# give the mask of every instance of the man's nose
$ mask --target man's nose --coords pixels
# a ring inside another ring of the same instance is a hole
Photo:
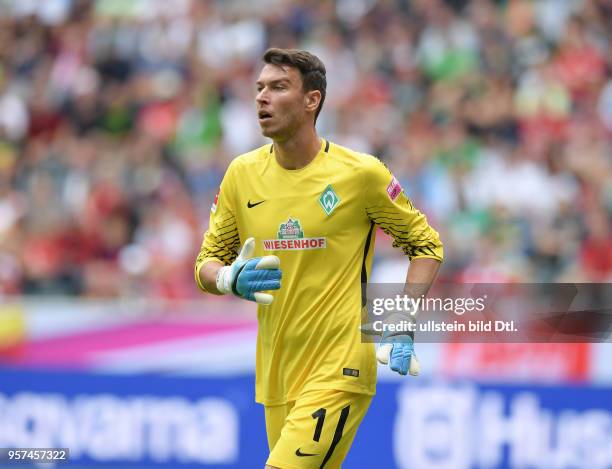
[[[268,96],[265,88],[264,88],[257,93],[256,98],[256,102],[259,103],[264,103],[268,102]]]

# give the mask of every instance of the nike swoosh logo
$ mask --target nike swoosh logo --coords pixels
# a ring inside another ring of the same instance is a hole
[[[318,454],[302,453],[300,450],[300,448],[298,448],[295,453],[297,457],[314,456]]]
[[[250,200],[247,203],[247,207],[250,208],[252,208],[265,202],[265,200],[259,201],[261,202],[251,203]]]

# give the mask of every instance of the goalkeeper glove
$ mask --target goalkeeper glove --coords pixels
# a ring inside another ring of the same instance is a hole
[[[280,259],[276,256],[252,257],[255,247],[255,239],[251,237],[247,239],[235,261],[229,266],[222,267],[217,273],[216,282],[217,289],[224,294],[231,293],[239,297],[265,305],[271,304],[273,300],[273,295],[261,291],[280,289],[282,273],[280,269]]]
[[[414,345],[413,334],[405,333],[396,333],[385,331],[382,335],[381,341],[378,349],[376,355],[378,361],[383,364],[389,364],[392,371],[396,371],[401,375],[407,375],[408,373],[413,376],[417,376],[420,371],[420,365],[414,351]]]

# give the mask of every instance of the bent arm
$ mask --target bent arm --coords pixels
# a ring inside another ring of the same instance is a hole
[[[411,262],[408,270],[404,292],[410,297],[414,298],[418,298],[427,294],[436,276],[441,264],[439,260],[432,258],[414,258]]]
[[[216,261],[211,261],[202,265],[198,273],[199,279],[199,284],[203,291],[216,295],[222,295],[223,293],[218,290],[216,280],[218,272],[224,264],[220,262]]]

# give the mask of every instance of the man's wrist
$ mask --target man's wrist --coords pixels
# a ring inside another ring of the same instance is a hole
[[[416,317],[412,314],[392,313],[389,317],[384,320],[384,328],[383,339],[401,336],[409,336],[414,342],[414,331],[416,328]]]
[[[226,294],[231,293],[231,266],[222,266],[218,271],[216,277],[216,286],[218,291],[222,294]]]

